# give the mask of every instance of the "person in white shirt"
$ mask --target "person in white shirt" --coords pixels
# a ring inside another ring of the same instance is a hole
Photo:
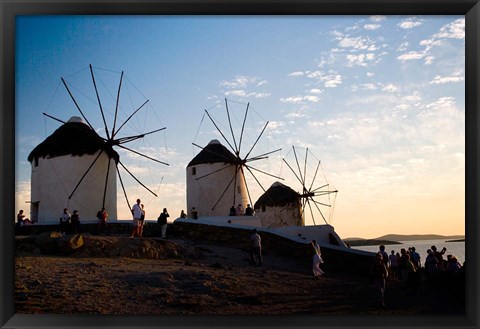
[[[139,236],[139,227],[141,219],[143,213],[140,205],[142,200],[138,199],[136,201],[137,203],[133,205],[132,209],[133,221],[133,226],[131,238],[134,238],[135,236]]]

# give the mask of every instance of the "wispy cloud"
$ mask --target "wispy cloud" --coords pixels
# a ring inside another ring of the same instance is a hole
[[[429,83],[432,84],[443,84],[455,82],[459,82],[464,81],[464,77],[462,76],[453,76],[445,77],[437,76]]]
[[[264,98],[270,96],[270,93],[265,91],[251,91],[257,88],[262,87],[268,84],[267,80],[262,79],[258,77],[241,76],[237,76],[230,81],[224,80],[219,83],[219,86],[227,88],[223,93],[227,96],[234,96],[244,98]]]

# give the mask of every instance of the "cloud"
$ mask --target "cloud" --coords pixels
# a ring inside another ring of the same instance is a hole
[[[267,80],[261,79],[257,77],[241,76],[236,76],[233,80],[229,81],[224,80],[219,83],[220,87],[225,87],[230,90],[224,91],[224,95],[230,96],[232,95],[237,97],[250,98],[264,98],[270,96],[270,93],[264,92],[260,92],[248,91],[249,88],[255,88],[263,86],[267,84]]]
[[[297,72],[293,72],[287,75],[287,76],[296,77],[300,76],[304,76],[304,72],[302,71],[295,71]]]
[[[399,26],[399,27],[403,29],[411,29],[422,25],[423,23],[419,21],[417,21],[407,20],[397,25]]]
[[[377,15],[373,15],[369,17],[369,19],[375,22],[380,22],[386,20],[386,16]]]
[[[369,53],[365,54],[360,54],[356,55],[352,54],[347,54],[346,56],[347,64],[345,64],[349,67],[357,66],[361,66],[366,67],[368,64],[368,62],[372,62],[376,60],[376,55],[373,53]]]
[[[371,72],[368,72],[366,73],[367,77],[371,77],[375,76],[375,73]]]
[[[416,60],[421,59],[425,56],[423,52],[410,51],[410,52],[403,54],[396,58],[402,61]]]
[[[366,24],[365,26],[364,24],[364,29],[369,30],[375,30],[381,28],[381,25],[379,24]]]
[[[465,37],[465,19],[461,18],[443,26],[438,33],[433,36],[436,38],[443,38],[464,39]]]
[[[304,96],[293,96],[285,98],[281,98],[280,101],[284,103],[298,104],[302,104],[306,102],[317,102],[321,99],[317,96],[313,95],[306,95]]]
[[[398,87],[392,84],[388,84],[382,88],[382,91],[393,92],[394,92],[398,91]]]
[[[354,50],[364,50],[373,51],[378,50],[378,48],[375,43],[374,41],[367,37],[339,37],[338,39],[337,37],[339,47],[344,48],[351,48]]]
[[[459,76],[455,76],[445,77],[437,76],[429,83],[432,84],[443,84],[455,82],[459,82],[464,81],[464,77]]]

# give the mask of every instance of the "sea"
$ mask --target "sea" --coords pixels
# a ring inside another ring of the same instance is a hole
[[[402,244],[393,244],[391,245],[385,244],[385,251],[390,255],[392,250],[400,253],[400,249],[404,248],[407,249],[411,247],[415,247],[416,251],[420,254],[422,266],[423,266],[427,255],[427,250],[431,248],[432,245],[436,246],[439,251],[444,247],[448,248],[447,249],[443,257],[446,261],[448,255],[456,256],[457,260],[463,265],[465,261],[465,242],[447,242],[443,240],[423,240],[401,241],[397,241]],[[353,246],[350,248],[361,250],[373,252],[379,251],[379,245],[370,245],[368,246]]]

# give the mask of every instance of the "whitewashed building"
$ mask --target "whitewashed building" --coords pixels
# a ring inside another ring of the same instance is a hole
[[[120,156],[94,131],[78,117],[73,117],[55,131],[55,132],[34,148],[28,157],[32,167],[31,176],[31,211],[30,218],[39,223],[57,223],[65,207],[72,213],[74,209],[79,211],[81,220],[95,220],[97,211],[103,206],[103,199],[105,193],[105,207],[109,215],[109,219],[117,219],[116,164]],[[108,171],[108,183],[105,189]]]
[[[304,216],[302,216],[301,196],[291,188],[279,182],[275,182],[271,186],[257,201],[254,206],[255,214],[260,220],[262,227],[269,228],[292,226],[304,226]]]
[[[248,196],[244,176],[240,169],[236,174],[237,168],[238,158],[217,140],[213,140],[205,147],[193,158],[187,166],[186,172],[187,190],[187,201],[188,217],[192,217],[192,208],[195,207],[199,217],[224,216],[228,216],[230,207],[242,204],[244,208],[248,203]],[[227,187],[231,181],[231,185],[227,188]]]

